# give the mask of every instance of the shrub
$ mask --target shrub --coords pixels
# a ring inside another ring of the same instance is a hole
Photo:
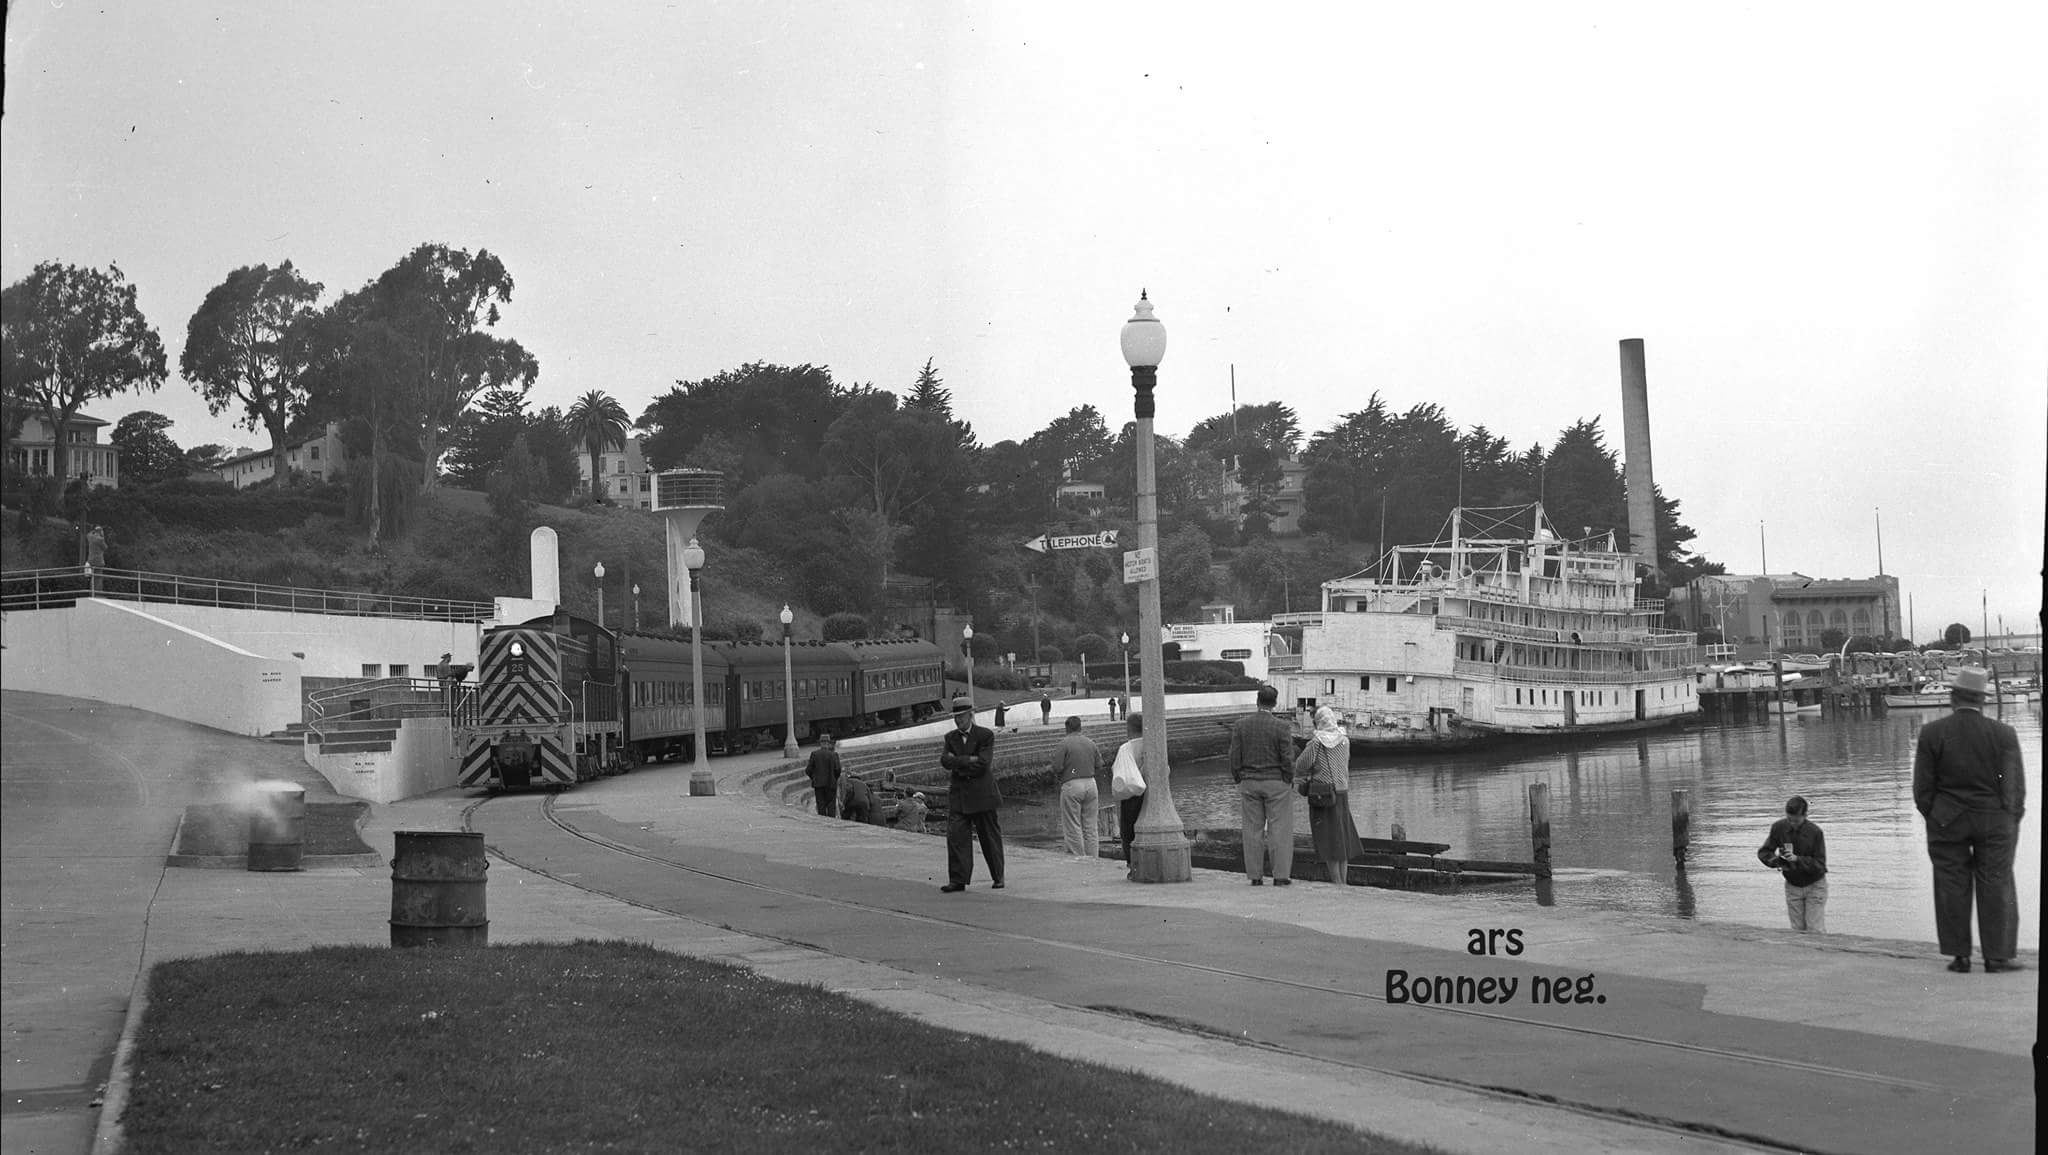
[[[1241,662],[1214,660],[1166,660],[1162,666],[1165,678],[1169,681],[1187,684],[1232,686],[1257,684],[1255,680],[1246,676]]]
[[[822,632],[823,640],[830,642],[862,639],[869,636],[869,625],[865,615],[849,612],[840,612],[829,615],[823,623]]]
[[[997,690],[1023,690],[1029,688],[1026,679],[1021,675],[1013,671],[998,668],[986,670],[977,667],[974,680],[975,686]]]
[[[726,611],[706,614],[701,634],[707,640],[744,641],[761,641],[765,633],[762,623],[752,618]]]
[[[1095,633],[1084,633],[1075,638],[1073,646],[1077,656],[1085,656],[1090,662],[1097,662],[1116,655],[1117,650],[1111,641]]]
[[[1057,646],[1047,645],[1039,648],[1036,654],[1036,661],[1041,664],[1058,663],[1066,660],[1064,652]]]

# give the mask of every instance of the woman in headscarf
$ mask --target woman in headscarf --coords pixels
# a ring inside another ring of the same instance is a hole
[[[1314,734],[1298,756],[1295,767],[1297,779],[1308,783],[1312,840],[1317,857],[1323,862],[1328,880],[1342,885],[1348,882],[1348,861],[1363,851],[1348,804],[1350,742],[1332,707],[1320,706],[1314,714]],[[1331,805],[1317,805],[1320,789],[1315,783],[1326,783],[1335,792]]]

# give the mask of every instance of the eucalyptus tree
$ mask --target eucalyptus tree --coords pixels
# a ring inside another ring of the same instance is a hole
[[[305,412],[308,335],[323,285],[303,278],[288,259],[275,269],[265,265],[239,267],[209,291],[188,323],[186,341],[179,363],[182,374],[194,383],[213,416],[239,404],[238,425],[268,431],[274,458],[274,476],[281,485],[289,482],[286,441],[288,426]]]
[[[487,390],[510,388],[525,393],[538,375],[538,363],[517,341],[487,332],[500,321],[499,306],[510,302],[515,284],[501,261],[486,249],[472,253],[435,243],[421,244],[369,285],[368,315],[384,327],[391,371],[400,376],[415,408],[422,470],[421,489],[433,487],[443,439],[476,397]]]
[[[10,423],[37,413],[47,421],[54,436],[51,476],[69,477],[69,451],[63,430],[87,403],[138,389],[156,391],[168,373],[162,341],[137,308],[135,288],[114,264],[102,271],[45,261],[22,279],[0,291],[0,343],[8,351],[0,368]]]
[[[590,491],[594,499],[603,501],[601,455],[606,448],[615,445],[623,448],[630,419],[624,407],[614,398],[600,390],[590,390],[576,400],[565,413],[566,431],[586,449],[590,460]]]

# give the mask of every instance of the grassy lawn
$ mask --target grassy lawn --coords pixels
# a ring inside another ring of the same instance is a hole
[[[1204,1097],[1169,1084],[938,1028],[811,986],[778,983],[742,970],[617,941],[444,950],[337,947],[285,953],[238,953],[169,962],[156,967],[136,1048],[125,1123],[129,1153],[330,1149],[381,1152],[1041,1150],[1220,1152],[1422,1152],[1333,1124]]]

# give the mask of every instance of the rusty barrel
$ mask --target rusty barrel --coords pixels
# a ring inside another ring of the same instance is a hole
[[[486,914],[486,856],[482,833],[429,831],[397,831],[392,866],[391,946],[482,946],[488,943],[488,920]]]
[[[305,791],[299,787],[271,787],[259,791],[250,814],[246,863],[247,870],[257,872],[302,870],[304,849]]]

